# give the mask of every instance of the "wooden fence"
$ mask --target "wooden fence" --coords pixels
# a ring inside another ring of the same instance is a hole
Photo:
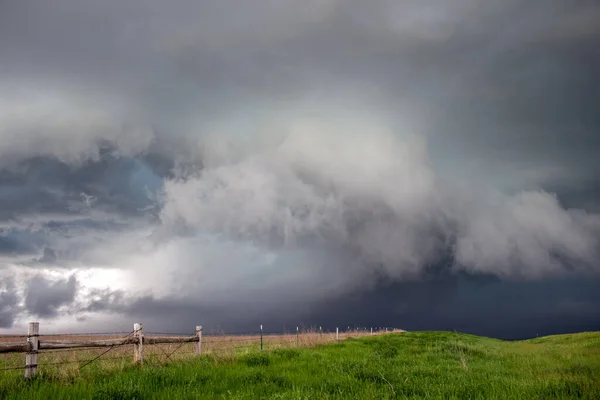
[[[88,337],[79,340],[73,339],[73,335],[40,335],[39,322],[29,322],[27,336],[13,336],[14,339],[26,339],[22,342],[18,341],[0,343],[0,353],[25,353],[25,366],[8,369],[23,369],[25,378],[30,378],[36,375],[38,371],[38,355],[42,350],[59,351],[65,349],[106,348],[108,349],[92,359],[85,362],[80,368],[98,359],[112,349],[127,345],[133,345],[133,363],[142,366],[144,359],[144,345],[167,344],[179,344],[194,343],[194,355],[201,355],[203,351],[202,326],[196,326],[195,334],[186,336],[182,335],[152,334],[144,335],[142,323],[135,323],[132,331],[120,338],[100,339],[95,340]],[[260,335],[243,335],[239,338],[225,340],[221,339],[206,341],[206,345],[235,341],[241,341],[247,343],[256,340],[254,349],[258,349],[258,340],[260,340],[260,350],[263,351],[263,328],[261,324],[260,329]],[[338,327],[334,333],[324,333],[321,327],[312,331],[316,339],[313,343],[335,342],[340,340],[340,332]],[[369,333],[368,329],[351,331],[349,326],[349,330],[342,334],[342,338],[387,333],[389,328],[382,328],[375,331],[371,328]],[[296,332],[292,334],[276,335],[280,341],[300,347],[300,335],[299,328],[296,328]]]
[[[25,353],[25,359],[24,374],[25,378],[29,378],[37,374],[37,359],[38,355],[41,350],[73,349],[82,348],[112,348],[129,344],[134,345],[133,362],[140,365],[143,363],[143,344],[151,344],[190,343],[196,343],[196,354],[200,356],[202,347],[202,326],[196,326],[196,335],[190,336],[158,336],[146,337],[143,333],[143,328],[141,323],[135,323],[133,331],[125,337],[120,339],[80,340],[65,339],[57,340],[40,340],[39,327],[39,322],[30,322],[25,342],[14,342],[0,343],[0,353]]]

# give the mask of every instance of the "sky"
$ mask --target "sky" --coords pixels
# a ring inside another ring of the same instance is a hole
[[[600,3],[592,0],[544,0],[491,2],[480,0],[303,0],[141,1],[22,0],[0,2],[0,333],[24,332],[28,321],[40,321],[42,332],[130,331],[134,321],[155,332],[193,332],[197,324],[209,332],[253,332],[262,324],[272,332],[300,327],[393,327],[409,330],[451,330],[510,339],[557,333],[600,329],[600,57]]]

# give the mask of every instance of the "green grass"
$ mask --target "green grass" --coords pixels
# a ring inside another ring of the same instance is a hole
[[[79,376],[46,374],[26,383],[19,374],[6,371],[0,374],[0,399],[139,399],[162,398],[177,399],[218,398],[253,399],[259,398],[280,399],[324,399],[337,398],[384,399],[390,398],[465,399],[564,399],[575,398],[600,399],[600,333],[586,333],[545,337],[526,341],[510,342],[468,335],[445,332],[412,332],[346,340],[342,343],[306,349],[283,349],[270,352],[248,354],[235,358],[223,359],[203,357],[159,367],[145,366],[141,369],[124,365],[115,371],[97,367],[83,370]]]

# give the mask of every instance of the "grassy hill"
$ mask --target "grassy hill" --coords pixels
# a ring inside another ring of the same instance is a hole
[[[58,375],[44,376],[25,383],[20,374],[0,373],[0,398],[57,399],[65,398],[88,399],[131,399],[164,398],[174,399],[219,398],[253,399],[258,398],[281,399],[319,399],[342,398],[383,399],[389,398],[466,399],[560,399],[577,398],[600,399],[600,332],[552,336],[523,341],[510,342],[450,332],[411,332],[347,340],[337,344],[305,349],[284,349],[261,353],[252,353],[233,359],[202,357],[157,368],[145,365],[142,369],[126,367],[117,372],[94,367],[82,372],[80,376],[63,378]]]

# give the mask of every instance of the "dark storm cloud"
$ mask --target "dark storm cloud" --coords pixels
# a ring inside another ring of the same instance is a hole
[[[99,311],[124,315],[132,321],[140,321],[151,331],[187,333],[196,325],[202,324],[209,333],[227,332],[231,333],[256,332],[259,325],[264,325],[267,332],[274,332],[319,326],[327,330],[367,327],[390,327],[411,330],[451,330],[508,339],[519,339],[556,333],[600,330],[600,297],[597,292],[598,278],[587,279],[545,280],[534,282],[506,282],[494,277],[443,274],[416,281],[390,283],[384,280],[372,288],[337,297],[325,303],[307,298],[302,306],[275,312],[259,302],[239,303],[232,305],[209,306],[182,298],[131,297],[122,292],[106,290],[90,294],[91,302],[79,309],[82,314]]]
[[[0,234],[0,254],[30,254],[36,251],[35,242],[41,243],[42,239],[40,235],[35,236],[20,232],[16,232],[4,230]]]
[[[75,299],[78,287],[78,283],[74,275],[67,279],[52,280],[40,275],[31,278],[27,284],[25,298],[25,308],[30,314],[45,318],[57,316],[60,308],[71,304]]]
[[[375,319],[392,326],[397,311],[407,328],[461,327],[466,330],[507,336],[519,325],[510,319],[512,311],[533,327],[565,321],[564,330],[599,318],[589,309],[598,302],[592,295],[578,299],[570,282],[547,283],[547,276],[597,271],[599,218],[594,183],[600,175],[599,63],[600,7],[597,1],[536,0],[495,3],[472,0],[434,1],[340,0],[280,1],[110,1],[101,2],[22,0],[0,5],[0,245],[0,255],[25,255],[45,266],[80,257],[81,247],[95,247],[109,262],[114,250],[105,239],[126,243],[140,220],[153,225],[158,249],[152,257],[133,260],[150,273],[176,265],[176,288],[185,287],[191,300],[117,292],[96,292],[84,312],[115,312],[147,319],[196,322],[195,314],[240,330],[268,317],[293,325],[298,318],[323,323],[339,309],[321,307],[362,283],[378,289],[363,293],[364,303],[348,308],[365,324],[371,310],[384,310]],[[47,294],[48,302],[27,293],[26,307],[50,317],[75,297],[76,278],[53,283],[38,276],[27,285]],[[198,304],[214,296],[213,283],[265,288],[256,302],[245,303],[252,290],[234,290],[236,299]],[[324,312],[305,312],[291,301],[289,321],[267,302],[267,298],[283,299],[286,292],[293,298],[310,297],[309,305]],[[468,308],[493,295],[508,305],[503,324],[494,327],[484,309]],[[231,255],[247,241],[275,259],[290,248],[296,254],[274,261],[254,260],[250,274],[246,257]],[[377,133],[382,126],[401,132],[413,129],[427,137],[429,153],[418,144],[396,141]],[[480,288],[464,274],[544,280],[540,286],[494,281]],[[286,119],[352,120],[346,124],[289,127]],[[476,182],[511,192],[505,196],[489,197],[474,188]],[[578,316],[566,317],[567,311],[541,313],[542,298],[559,310],[580,310]],[[207,233],[210,239],[181,245],[181,231],[190,237]],[[535,293],[533,298],[510,302],[514,289]],[[273,130],[277,145],[263,143],[260,133]],[[122,251],[142,258],[145,251],[132,247]],[[235,244],[212,248],[211,243],[230,240]],[[419,276],[423,281],[385,285]],[[467,181],[468,190],[445,182]],[[558,191],[558,198],[535,189]],[[264,275],[276,276],[267,286]],[[161,288],[167,279],[154,278]]]
[[[64,241],[76,235],[88,235],[128,229],[134,221],[150,221],[154,219],[152,210],[156,205],[156,197],[162,186],[162,177],[157,175],[155,170],[165,174],[169,171],[159,157],[153,159],[151,154],[143,158],[117,157],[106,151],[98,161],[90,160],[80,165],[71,165],[49,157],[38,157],[26,159],[0,172],[0,223],[3,228],[0,237],[0,253],[20,255],[27,254],[44,253],[41,260],[45,263],[57,261],[56,251],[52,249],[54,257],[48,255],[48,247],[62,240],[60,256],[67,256]],[[155,167],[146,163],[145,159],[153,160]]]
[[[80,315],[99,312],[126,316],[129,320],[143,322],[148,331],[181,333],[192,332],[192,328],[200,324],[205,324],[208,333],[216,333],[220,329],[227,329],[231,332],[246,329],[260,319],[266,317],[272,320],[274,314],[270,313],[265,315],[259,308],[241,304],[236,307],[229,305],[209,306],[182,298],[173,297],[163,298],[157,298],[152,295],[138,296],[131,296],[122,291],[108,290],[95,290],[89,293],[86,303],[81,303],[77,311]]]
[[[591,279],[543,280],[536,282],[508,282],[479,276],[457,275],[437,277],[416,282],[401,282],[382,285],[373,290],[353,294],[329,303],[324,309],[317,307],[310,311],[308,320],[324,326],[378,326],[382,325],[410,330],[451,330],[508,339],[519,339],[563,332],[592,331],[600,330],[600,297],[595,289],[599,283],[597,277]]]
[[[152,204],[152,196],[156,194],[162,183],[160,178],[141,160],[129,158],[116,158],[107,153],[99,162],[88,162],[83,165],[75,167],[51,158],[33,158],[22,161],[13,171],[4,170],[0,174],[0,205],[1,209],[0,220],[15,220],[27,214],[68,214],[80,211],[84,212],[91,207],[108,212],[134,216],[141,214],[140,210]]]
[[[38,262],[43,263],[51,264],[55,264],[57,260],[57,258],[56,254],[54,250],[48,247],[45,247],[43,253],[42,257],[39,258]]]
[[[157,147],[172,159],[187,152],[176,137],[190,128],[189,118],[194,115],[194,130],[210,129],[211,124],[243,109],[252,114],[279,104],[313,101],[319,108],[341,99],[357,108],[370,108],[416,122],[418,129],[429,136],[434,159],[443,169],[494,180],[508,186],[536,183],[540,180],[567,181],[598,175],[600,165],[593,149],[599,147],[597,132],[600,128],[596,104],[600,103],[598,81],[594,76],[600,65],[596,50],[600,35],[596,22],[600,9],[595,1],[548,1],[488,3],[469,0],[457,0],[449,3],[380,0],[372,2],[313,1],[306,3],[258,1],[251,5],[239,1],[213,2],[105,2],[96,4],[62,0],[52,4],[28,0],[3,5],[0,53],[8,84],[24,79],[36,87],[76,89],[87,88],[86,97],[106,101],[157,126]]]
[[[558,196],[563,204],[567,208],[580,208],[596,212],[600,212],[600,178],[593,179],[582,179],[569,182],[562,181],[558,182],[548,182],[542,186],[548,191],[557,193]]]
[[[589,147],[599,126],[595,109],[599,92],[594,73],[598,68],[597,46],[599,33],[596,24],[599,8],[597,1],[536,1],[525,4],[515,1],[493,4],[475,1],[431,2],[364,2],[314,1],[301,5],[289,2],[258,1],[251,5],[237,1],[192,3],[110,2],[94,5],[65,0],[51,4],[29,1],[5,5],[3,28],[5,70],[18,74],[27,72],[64,86],[65,73],[80,86],[102,84],[102,93],[108,91],[133,108],[143,108],[157,124],[166,126],[189,113],[199,113],[203,122],[226,115],[226,110],[252,101],[259,108],[275,101],[320,97],[334,90],[353,98],[373,91],[374,97],[365,100],[394,113],[415,112],[427,133],[435,138],[431,146],[455,150],[449,156],[492,157],[498,167],[507,162],[529,169],[554,163],[567,169],[598,168]],[[504,166],[504,173],[515,173],[511,168]]]
[[[19,298],[14,280],[9,278],[4,278],[0,283],[0,328],[10,328],[13,324],[16,317],[21,312],[21,308],[19,306]]]

